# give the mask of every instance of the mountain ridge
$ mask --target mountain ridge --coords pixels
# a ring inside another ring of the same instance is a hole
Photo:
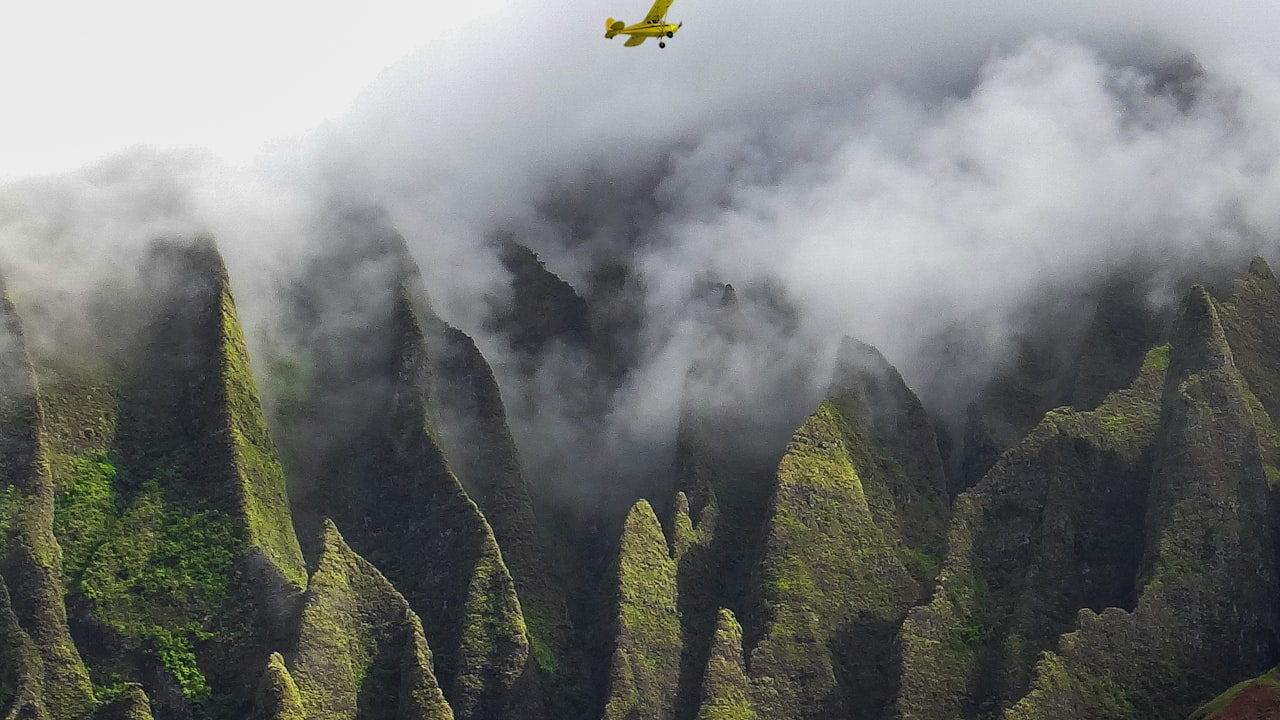
[[[654,720],[962,718],[982,714],[1020,720],[1059,716],[1184,718],[1225,690],[1206,713],[1223,711],[1280,658],[1275,486],[1280,477],[1280,287],[1264,260],[1255,260],[1222,300],[1193,285],[1168,329],[1124,287],[1103,293],[1061,395],[1075,402],[1044,413],[958,495],[936,418],[876,348],[846,337],[821,393],[781,446],[741,453],[750,438],[772,437],[774,418],[734,418],[699,395],[723,380],[723,343],[753,340],[739,320],[753,294],[721,285],[703,355],[688,377],[666,483],[648,481],[619,518],[565,522],[562,505],[547,502],[512,429],[498,376],[470,336],[435,316],[403,239],[374,215],[344,220],[313,268],[287,292],[286,330],[255,367],[225,267],[211,238],[156,243],[144,262],[158,281],[131,301],[140,314],[91,361],[27,348],[20,302],[0,306],[0,718],[193,720],[650,718]],[[571,340],[592,353],[582,322],[534,328],[522,351],[531,368],[555,344]],[[546,308],[564,304],[567,291],[534,256],[511,251],[530,279],[523,293],[551,292]],[[263,403],[257,368],[267,367],[271,403]],[[598,497],[621,503],[629,490],[614,486]],[[1002,422],[998,403],[984,406],[984,422]],[[1009,427],[1044,400],[1028,397]],[[572,570],[570,557],[605,558]]]

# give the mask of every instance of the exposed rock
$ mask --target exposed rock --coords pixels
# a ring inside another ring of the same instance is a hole
[[[48,719],[48,714],[43,701],[43,689],[44,675],[43,663],[37,648],[27,633],[22,629],[13,610],[9,594],[0,575],[0,689],[4,690],[0,698],[0,716],[6,719],[30,717]]]
[[[885,484],[893,505],[871,504],[877,524],[892,530],[913,553],[912,559],[917,561],[911,568],[922,585],[930,584],[943,549],[948,517],[946,478],[932,423],[918,398],[907,386],[900,375],[874,347],[846,338],[841,345],[829,396],[851,422],[870,436],[870,454],[854,459],[862,474],[873,473]]]
[[[509,240],[501,245],[502,263],[511,274],[511,296],[509,303],[494,307],[488,323],[489,330],[503,334],[519,358],[522,371],[530,375],[540,364],[542,355],[553,343],[560,343],[586,350],[592,344],[592,334],[587,303],[572,287],[547,269],[532,250],[518,243]]]
[[[1133,606],[1132,580],[1139,561],[1150,464],[1147,449],[1157,434],[1159,399],[1168,358],[1166,346],[1150,352],[1133,387],[1113,394],[1093,412],[1078,412],[1065,408],[1050,412],[1026,438],[1001,459],[982,482],[956,499],[939,589],[930,603],[912,610],[903,629],[902,687],[896,705],[905,718],[953,718],[964,712],[988,712],[1011,703],[1026,691],[1035,658],[1070,627],[1079,607]]]
[[[433,412],[440,427],[440,442],[459,480],[489,522],[515,586],[529,638],[531,662],[535,663],[545,682],[549,702],[556,703],[581,695],[580,659],[571,639],[573,635],[563,592],[550,562],[551,553],[544,541],[522,473],[519,456],[506,419],[506,414],[493,373],[469,336],[440,322],[427,348],[433,360]],[[573,711],[562,707],[555,711],[558,717]]]
[[[1078,410],[1093,410],[1113,392],[1129,386],[1139,373],[1147,351],[1161,342],[1167,322],[1143,295],[1141,286],[1134,282],[1121,281],[1111,285],[1103,291],[1081,344],[1070,405]]]
[[[795,434],[779,466],[765,553],[760,562],[760,633],[749,662],[752,680],[760,687],[760,713],[777,718],[816,718],[848,714],[855,696],[865,712],[875,714],[891,697],[893,678],[888,674],[894,633],[910,605],[921,597],[921,587],[905,565],[907,554],[899,532],[891,484],[905,479],[885,477],[892,452],[878,444],[854,393],[838,393],[820,407]]]
[[[1058,346],[1060,338],[1052,335],[1048,338],[1028,338],[1021,341],[1014,359],[1003,372],[988,382],[976,400],[969,406],[963,433],[963,452],[959,476],[953,479],[951,490],[953,496],[977,483],[995,463],[1003,452],[1018,443],[1039,421],[1045,412],[1070,400],[1072,374]]]

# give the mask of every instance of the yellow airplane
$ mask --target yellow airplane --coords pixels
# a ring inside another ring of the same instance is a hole
[[[660,37],[659,48],[666,48],[665,38],[672,38],[682,25],[667,23],[665,17],[673,0],[656,0],[643,22],[628,26],[623,21],[610,18],[606,21],[606,38],[611,39],[618,34],[630,36],[624,45],[630,47],[640,45],[649,37]]]

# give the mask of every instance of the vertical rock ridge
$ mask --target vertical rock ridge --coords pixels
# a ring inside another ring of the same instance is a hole
[[[51,720],[77,720],[91,712],[94,701],[88,673],[70,636],[63,594],[62,553],[53,532],[54,489],[44,449],[44,421],[38,395],[38,384],[26,351],[20,319],[12,302],[0,284],[0,576],[7,587],[7,606],[38,654],[39,663],[32,667],[29,656],[23,664],[28,674],[34,667],[42,673],[37,685],[33,678],[23,683],[24,688],[38,687],[40,696],[22,702],[43,704]]]
[[[1263,671],[1274,659],[1277,649],[1277,571],[1269,492],[1247,398],[1248,386],[1236,368],[1214,301],[1199,285],[1189,292],[1174,328],[1146,520],[1146,553],[1138,576],[1142,594],[1133,613],[1109,608],[1100,614],[1082,609],[1074,632],[1063,636],[1055,653],[1047,653],[1037,669],[1031,692],[1008,712],[1011,720],[1051,717],[1062,707],[1080,707],[1082,716],[1182,718],[1204,699],[1241,678]]]
[[[677,606],[676,563],[670,556],[667,543],[657,518],[648,502],[641,500],[634,505],[625,520],[613,579],[616,604],[613,632],[614,646],[610,662],[603,716],[604,720],[671,720],[680,671],[681,637]]]

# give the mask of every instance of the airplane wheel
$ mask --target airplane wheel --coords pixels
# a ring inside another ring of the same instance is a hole
[[[674,33],[671,31],[669,31],[666,33],[666,37],[671,38],[672,38]]]
[[[666,43],[664,42],[660,42],[659,45],[660,48],[664,48],[666,47]]]

